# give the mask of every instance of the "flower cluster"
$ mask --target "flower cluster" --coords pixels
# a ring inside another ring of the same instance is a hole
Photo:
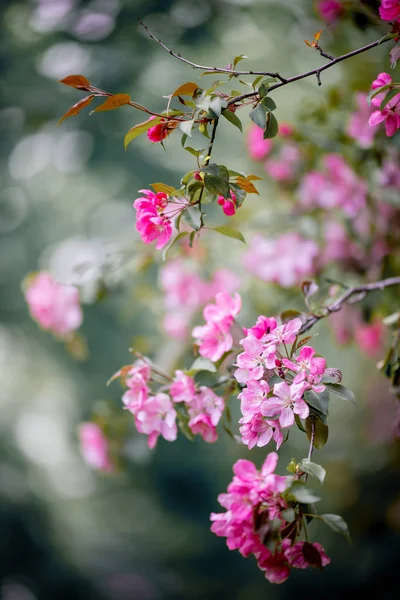
[[[191,264],[180,259],[169,260],[160,270],[160,281],[164,294],[164,302],[166,313],[163,323],[164,330],[169,336],[183,341],[187,339],[189,325],[198,309],[214,298],[216,294],[222,292],[231,293],[240,286],[240,278],[234,273],[227,269],[218,269],[209,281],[202,279],[198,273],[194,271]]]
[[[392,90],[387,89],[371,98],[371,104],[378,109],[370,115],[369,123],[372,127],[384,122],[386,134],[389,137],[393,136],[400,127],[400,87],[399,92],[392,97],[390,96],[387,102],[386,101],[387,94],[391,94]],[[388,74],[384,72],[378,75],[377,79],[372,82],[372,90],[376,90],[384,86],[390,85],[392,82],[392,77]],[[381,106],[383,102],[383,109]]]
[[[383,20],[390,21],[400,21],[400,0],[382,0],[380,8],[379,7],[380,16]]]
[[[83,318],[78,289],[71,285],[66,285],[56,281],[49,273],[42,272],[26,277],[25,283],[26,287],[25,292],[25,298],[28,305],[31,316],[42,328],[51,332],[56,336],[63,338],[67,338],[81,325]]]
[[[233,343],[233,336],[231,331],[231,327],[235,318],[239,313],[241,309],[241,296],[236,292],[232,297],[226,293],[217,293],[215,300],[215,304],[209,304],[204,307],[203,314],[206,324],[202,326],[198,326],[193,329],[192,334],[195,339],[195,343],[199,346],[199,351],[200,355],[214,362],[218,361],[224,354],[232,349]]]
[[[267,239],[260,235],[254,236],[249,245],[249,249],[244,256],[244,267],[252,274],[264,281],[276,283],[286,288],[299,284],[307,277],[315,273],[316,267],[315,263],[319,252],[318,246],[314,241],[305,239],[297,233],[286,233],[275,239]]]
[[[138,191],[144,195],[138,198],[134,201],[133,205],[137,212],[136,217],[136,228],[140,235],[143,242],[149,244],[157,239],[156,249],[161,249],[167,244],[172,235],[172,222],[181,212],[187,208],[188,202],[185,198],[177,197],[170,200],[169,196],[163,192],[154,193],[154,191],[143,189]]]
[[[116,373],[112,379],[120,378],[124,385],[128,388],[123,395],[122,401],[126,409],[133,414],[137,431],[148,436],[148,444],[150,448],[154,448],[160,435],[167,441],[175,441],[177,437],[177,419],[188,427],[191,434],[201,436],[205,442],[215,442],[218,437],[216,428],[224,410],[224,400],[206,386],[197,386],[193,378],[180,370],[176,371],[173,379],[157,371],[148,360],[140,359],[132,365],[125,366]],[[152,386],[160,376],[169,382],[153,391]]]
[[[320,544],[301,541],[296,541],[301,515],[297,504],[290,501],[288,493],[292,480],[291,476],[283,477],[274,473],[279,456],[272,451],[267,457],[259,472],[253,463],[242,459],[237,461],[233,468],[234,476],[226,492],[218,496],[219,503],[227,510],[223,513],[212,513],[210,517],[212,522],[211,530],[218,536],[227,538],[227,545],[230,550],[237,549],[245,557],[254,555],[261,570],[265,572],[265,576],[270,582],[278,584],[286,581],[290,574],[290,567],[304,569],[311,565],[322,568],[331,562]],[[286,516],[290,513],[295,517],[291,520]]]
[[[236,196],[234,192],[230,191],[230,198],[224,198],[224,196],[219,195],[217,201],[220,206],[221,206],[223,211],[226,216],[233,216],[236,212],[237,204],[237,200]]]
[[[327,210],[338,208],[348,217],[355,217],[359,211],[365,208],[367,195],[367,186],[366,182],[357,176],[341,155],[337,154],[326,154],[322,160],[322,171],[316,170],[309,171],[304,177],[300,185],[298,192],[298,197],[302,208],[307,210],[318,207]]]
[[[316,351],[310,346],[303,345],[298,336],[302,323],[298,317],[278,326],[276,319],[260,316],[254,327],[246,330],[246,337],[240,341],[244,351],[237,356],[235,378],[243,387],[240,395],[242,417],[239,421],[241,425],[240,430],[243,442],[251,449],[255,446],[264,446],[273,438],[278,450],[283,440],[282,429],[289,428],[295,423],[295,416],[305,420],[309,415],[309,407],[303,395],[308,389],[320,394],[326,389],[321,380],[326,372],[326,360],[316,355]],[[280,379],[271,388],[269,382],[273,376]],[[288,348],[289,344],[293,344],[290,353]]]
[[[367,94],[358,91],[355,96],[357,110],[351,114],[346,129],[347,135],[352,139],[362,148],[371,148],[374,142],[374,140],[378,127],[377,125],[371,126],[370,120],[372,109],[368,103]]]

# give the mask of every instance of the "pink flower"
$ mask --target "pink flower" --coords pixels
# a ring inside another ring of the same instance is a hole
[[[286,143],[281,149],[277,157],[275,158],[268,158],[265,162],[265,169],[271,178],[279,182],[291,182],[296,177],[301,159],[301,154],[299,148],[292,143]]]
[[[153,143],[160,142],[168,136],[170,132],[168,129],[168,124],[164,119],[160,123],[148,129],[147,134],[148,139]],[[148,120],[152,120],[156,118],[155,116],[151,116]]]
[[[148,444],[150,448],[154,448],[160,435],[168,441],[175,441],[177,437],[176,412],[168,395],[160,392],[154,396],[147,398],[142,404],[140,408],[135,415],[135,424],[138,431],[148,435]]]
[[[310,209],[315,207],[319,207],[328,210],[335,208],[340,208],[348,217],[354,217],[366,206],[367,188],[366,182],[357,176],[355,172],[351,169],[342,156],[335,154],[326,154],[323,159],[323,171],[310,171],[304,177],[300,185],[298,192],[300,203],[305,209]]]
[[[251,241],[248,250],[244,256],[244,265],[249,272],[264,281],[276,283],[285,288],[292,287],[299,284],[307,277],[312,276],[315,272],[315,264],[319,251],[317,244],[311,240],[307,240],[296,233],[287,233],[274,240],[264,238],[260,235],[255,235]]]
[[[218,436],[216,428],[219,422],[225,407],[224,400],[213,392],[209,387],[201,386],[199,390],[189,405],[188,410],[190,418],[188,425],[193,434],[199,434],[207,443],[213,443],[217,440]]]
[[[292,567],[303,569],[307,568],[310,564],[305,557],[303,551],[304,545],[304,541],[300,541],[291,546],[289,543],[284,553],[289,563]],[[320,556],[320,566],[323,567],[330,564],[331,560],[326,554],[321,544],[316,543],[311,544],[318,552]]]
[[[388,89],[376,95],[371,101],[372,105],[379,108],[371,114],[369,121],[370,126],[374,126],[379,124],[385,122],[386,135],[391,138],[400,126],[400,92],[388,101],[382,110],[380,110],[380,106],[386,95],[392,90]],[[388,74],[384,72],[378,75],[377,79],[372,82],[372,89],[378,89],[383,86],[388,85],[392,83],[392,77]]]
[[[251,380],[260,380],[264,375],[265,369],[272,369],[275,367],[276,355],[276,345],[266,345],[260,340],[250,335],[240,341],[244,349],[242,353],[237,356],[236,362],[237,368],[234,375],[238,383],[246,383]]]
[[[295,358],[296,364],[289,360],[285,358],[282,360],[283,364],[292,370],[297,372],[306,371],[310,372],[313,375],[321,375],[325,372],[326,366],[326,360],[321,357],[315,357],[316,352],[315,349],[309,346],[303,346],[300,351],[299,356]]]
[[[79,435],[81,448],[81,452],[86,462],[95,469],[100,470],[105,472],[109,472],[113,470],[113,465],[109,455],[109,447],[108,442],[99,426],[92,422],[84,422],[79,427]]]
[[[377,319],[371,323],[361,323],[355,327],[354,336],[356,342],[362,351],[368,356],[375,357],[380,350],[382,349],[384,333],[384,327],[381,320]]]
[[[328,23],[332,23],[339,19],[343,11],[343,7],[342,3],[338,0],[320,0],[317,4],[317,10],[321,18]]]
[[[247,144],[249,153],[252,159],[257,160],[262,160],[271,152],[273,145],[272,141],[269,139],[263,139],[263,130],[255,124],[252,124],[249,129],[247,139]]]
[[[186,374],[180,370],[176,370],[174,380],[170,388],[170,393],[174,402],[183,402],[188,404],[191,403],[195,396],[196,392],[194,379]]]
[[[346,128],[346,132],[349,137],[356,141],[361,148],[368,148],[372,147],[377,129],[376,125],[373,127],[368,123],[371,115],[371,110],[367,100],[367,94],[361,93],[360,92],[356,94],[356,101],[358,108],[357,112],[352,113]]]
[[[388,21],[400,20],[400,0],[382,0],[379,10],[381,18]]]
[[[290,137],[294,134],[294,130],[293,126],[288,123],[284,122],[280,122],[279,125],[279,135],[283,137]]]
[[[278,415],[279,423],[282,428],[291,427],[294,423],[294,415],[297,414],[303,419],[307,418],[309,414],[309,409],[307,403],[301,398],[307,386],[304,382],[298,383],[294,383],[290,386],[284,381],[274,385],[274,396],[264,401],[261,407],[261,411],[264,416],[273,417]]]
[[[193,337],[197,339],[195,342],[199,347],[199,353],[203,356],[215,362],[221,358],[223,354],[231,350],[233,343],[233,338],[230,331],[234,318],[240,311],[241,307],[241,299],[239,294],[235,293],[232,298],[229,294],[219,292],[216,296],[216,303],[206,305],[203,312],[204,317],[207,325],[195,327],[192,332]]]
[[[74,286],[62,284],[54,280],[49,273],[41,272],[28,278],[28,286],[25,292],[25,298],[28,304],[30,313],[33,319],[44,329],[50,331],[57,336],[64,338],[80,327],[83,319],[82,309],[81,309],[78,289]]]
[[[163,193],[155,193],[149,190],[139,190],[145,195],[135,200],[133,205],[137,212],[136,217],[136,228],[140,235],[143,242],[148,244],[157,239],[156,249],[161,249],[167,244],[172,235],[172,226],[171,219],[164,212],[168,203],[168,197]]]
[[[294,342],[300,329],[301,329],[302,323],[301,319],[295,318],[280,326],[273,329],[270,333],[266,335],[265,339],[267,342],[271,342],[276,345],[281,343],[290,344]]]
[[[242,437],[242,441],[251,449],[256,445],[261,448],[270,442],[271,438],[275,440],[278,450],[283,440],[283,435],[276,421],[265,419],[261,411],[261,406],[270,390],[268,384],[264,381],[248,381],[247,386],[238,396],[241,401],[241,407],[242,417],[239,422],[241,424],[240,431]]]
[[[148,397],[150,390],[147,384],[151,376],[151,365],[147,362],[143,360],[138,360],[127,373],[125,379],[125,384],[129,389],[122,395],[122,401],[126,408],[128,410],[134,414],[141,408],[144,402]]]

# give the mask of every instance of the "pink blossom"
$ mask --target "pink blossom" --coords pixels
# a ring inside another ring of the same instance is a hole
[[[234,375],[238,382],[242,383],[246,383],[251,380],[260,380],[264,375],[265,369],[272,369],[275,367],[276,355],[276,347],[274,344],[266,345],[260,340],[250,335],[240,341],[245,351],[237,355],[236,364],[237,368]]]
[[[381,5],[379,9],[380,15],[383,20],[390,21],[400,20],[400,0],[382,0]]]
[[[247,144],[249,153],[252,159],[257,160],[262,160],[271,152],[273,145],[272,141],[269,139],[263,139],[263,129],[259,127],[255,124],[252,124],[249,129],[247,139]]]
[[[133,205],[137,212],[136,217],[136,228],[140,235],[143,242],[148,244],[157,239],[156,249],[161,249],[167,244],[172,235],[172,225],[171,220],[164,212],[168,203],[168,197],[163,193],[155,193],[149,190],[139,190],[145,195],[135,200]]]
[[[304,382],[294,383],[290,386],[284,381],[274,385],[274,396],[264,401],[261,407],[261,411],[264,416],[273,417],[278,415],[279,419],[279,423],[282,428],[291,427],[294,423],[294,415],[297,414],[303,419],[307,418],[309,414],[309,409],[307,403],[301,398],[307,386]]]
[[[239,422],[241,424],[240,431],[242,437],[242,441],[251,449],[256,445],[261,448],[270,442],[271,438],[275,440],[278,450],[283,440],[283,435],[276,421],[265,419],[261,412],[261,406],[270,390],[268,384],[264,381],[248,381],[247,386],[238,396],[241,401],[241,407],[242,417]]]
[[[213,443],[217,440],[218,436],[216,428],[219,422],[225,407],[224,400],[213,392],[211,389],[205,386],[201,386],[199,390],[189,405],[188,410],[190,419],[188,425],[193,434],[199,434],[205,442]]]
[[[295,318],[280,326],[273,329],[270,333],[266,335],[265,340],[267,342],[271,342],[276,345],[281,343],[290,344],[294,342],[300,329],[301,329],[302,323],[301,319]]]
[[[148,397],[137,411],[135,415],[135,424],[138,431],[149,436],[148,441],[149,448],[154,448],[160,435],[168,441],[175,441],[177,437],[176,412],[168,395],[161,392],[154,396]]]
[[[315,349],[309,346],[303,346],[300,351],[299,356],[295,358],[296,364],[285,358],[282,361],[284,365],[294,371],[298,372],[305,371],[309,371],[313,375],[321,375],[325,372],[326,366],[326,360],[321,357],[315,357],[316,352]]]
[[[293,126],[288,123],[284,122],[280,122],[279,125],[279,135],[283,137],[290,137],[294,134],[294,130]]]
[[[346,128],[346,132],[349,137],[356,141],[361,148],[368,148],[372,147],[377,129],[377,127],[369,125],[369,121],[371,114],[371,108],[368,104],[367,98],[367,94],[361,93],[360,92],[356,94],[356,101],[358,109],[356,112],[352,113],[349,120]]]
[[[315,272],[315,264],[319,251],[317,244],[311,240],[307,240],[296,233],[287,233],[274,240],[265,238],[260,235],[254,236],[250,243],[248,251],[244,254],[244,265],[249,272],[264,281],[276,283],[286,288],[300,284],[307,277],[312,276]]]
[[[341,1],[337,0],[320,0],[317,4],[317,10],[321,18],[328,23],[333,23],[341,17],[343,10],[343,6]]]
[[[277,320],[273,317],[268,318],[262,315],[257,318],[256,325],[248,329],[244,328],[246,335],[250,335],[258,339],[265,340],[265,336],[267,335],[277,328]]]
[[[284,553],[290,565],[295,568],[306,569],[310,564],[304,556],[303,551],[304,545],[304,541],[299,541],[292,546],[288,544],[286,549],[285,549]],[[313,543],[312,546],[317,550],[320,555],[321,565],[323,567],[330,564],[331,560],[326,554],[321,544],[317,543]]]
[[[148,129],[147,134],[148,139],[153,143],[160,142],[164,139],[169,135],[168,126],[164,119],[160,123]],[[156,118],[155,116],[151,116],[148,120],[152,120]]]
[[[269,553],[263,553],[262,559],[258,561],[258,565],[261,570],[265,572],[265,576],[271,583],[280,584],[285,582],[288,578],[290,574],[290,569],[285,556],[281,553],[272,554],[270,551]]]
[[[180,370],[176,370],[174,380],[170,388],[170,393],[174,402],[183,402],[188,404],[192,401],[195,396],[196,392],[194,379],[186,374]]]
[[[381,319],[377,319],[371,323],[362,323],[356,326],[354,332],[355,341],[363,352],[368,356],[375,357],[380,350],[382,349],[384,333],[384,327]]]
[[[400,92],[388,101],[382,110],[380,108],[382,102],[390,90],[388,89],[378,94],[372,98],[371,103],[374,106],[379,108],[371,114],[369,121],[370,126],[375,126],[385,121],[386,136],[391,137],[400,127]],[[392,83],[392,77],[384,72],[378,75],[377,79],[372,82],[372,89],[374,90]]]
[[[103,433],[102,429],[96,424],[92,422],[84,422],[79,427],[79,435],[81,448],[81,452],[86,462],[92,467],[102,471],[109,472],[113,470],[113,465],[109,453],[109,445],[107,440]]]
[[[25,297],[28,304],[30,313],[33,319],[44,329],[50,331],[57,336],[64,338],[68,336],[81,325],[83,318],[82,310],[80,304],[78,288],[70,285],[65,285],[54,280],[50,274],[43,272],[42,272],[27,278],[28,286],[25,292]]]
[[[223,207],[222,208],[223,212],[228,216],[233,216],[236,212],[236,205],[237,201],[236,196],[233,191],[230,191],[230,198],[226,199],[223,195],[218,196],[217,200],[218,204]]]
[[[150,390],[147,384],[149,382],[151,375],[151,365],[147,362],[143,360],[138,360],[127,373],[125,379],[125,385],[129,388],[122,397],[122,401],[126,408],[135,415],[140,408],[148,397]]]
[[[301,153],[299,149],[295,144],[291,143],[290,144],[286,143],[280,150],[277,157],[273,158],[268,158],[265,162],[264,166],[266,171],[271,178],[279,182],[291,182],[296,177],[301,158]]]
[[[354,217],[366,206],[367,189],[367,185],[365,181],[358,177],[346,162],[342,156],[335,154],[326,154],[323,159],[323,171],[310,171],[304,177],[299,187],[298,194],[300,203],[304,209],[310,209],[315,207],[319,207],[327,210],[335,208],[340,208],[348,217]]]

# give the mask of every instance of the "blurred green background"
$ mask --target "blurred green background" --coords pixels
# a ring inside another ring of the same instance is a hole
[[[83,73],[93,84],[115,93],[126,92],[135,100],[159,111],[165,106],[162,96],[200,75],[167,55],[136,25],[138,16],[171,47],[199,63],[224,66],[241,52],[250,57],[253,69],[273,69],[289,75],[320,65],[319,57],[302,43],[321,28],[312,3],[305,0],[145,0],[56,0],[2,1],[0,49],[0,374],[1,378],[0,543],[1,599],[8,600],[108,599],[119,600],[231,599],[342,597],[372,594],[384,599],[399,598],[396,567],[400,567],[400,451],[391,434],[397,407],[386,382],[375,369],[376,360],[360,355],[355,346],[340,349],[324,324],[315,345],[331,365],[343,370],[345,383],[356,392],[358,407],[332,402],[329,444],[314,456],[328,471],[320,510],[344,515],[352,533],[352,544],[313,523],[312,538],[322,542],[333,561],[324,573],[295,571],[282,587],[269,584],[251,559],[244,559],[209,531],[209,512],[219,510],[216,498],[230,482],[232,463],[242,455],[261,465],[266,449],[249,452],[222,434],[216,446],[181,438],[173,444],[160,440],[154,453],[148,450],[144,436],[132,434],[124,450],[124,470],[110,477],[91,472],[79,455],[76,426],[96,411],[121,411],[119,384],[106,388],[105,381],[122,365],[129,362],[128,347],[135,345],[169,367],[184,352],[180,345],[161,338],[162,299],[157,287],[157,267],[137,267],[147,262],[134,227],[133,200],[139,190],[158,180],[176,186],[184,170],[193,168],[192,157],[181,150],[178,138],[167,139],[168,152],[140,137],[124,152],[122,139],[128,129],[144,118],[128,108],[89,117],[87,111],[55,128],[60,117],[82,94],[56,82],[70,73]],[[85,362],[76,362],[29,318],[19,284],[27,272],[49,267],[57,277],[82,284],[87,303],[82,331],[89,341],[90,358]],[[366,88],[382,66],[385,52],[379,51],[327,72],[324,83]],[[279,119],[293,120],[299,109],[324,99],[325,90],[308,79],[276,95]],[[263,174],[247,157],[244,140],[236,129],[222,128],[215,149],[215,160],[237,169]],[[359,14],[355,20],[326,33],[327,45],[338,53],[377,38]],[[246,308],[242,324],[254,322],[257,307],[268,315],[293,306],[299,297],[278,294],[272,285],[258,284],[254,309],[242,291]],[[232,240],[215,242],[215,264],[240,269],[241,248]],[[307,454],[307,442],[296,432],[281,450],[280,472],[294,455],[298,460]],[[274,189],[263,182],[261,198],[248,200],[251,210],[274,210]]]

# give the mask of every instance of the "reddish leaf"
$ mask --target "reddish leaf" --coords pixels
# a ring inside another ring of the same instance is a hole
[[[187,95],[188,96],[193,96],[195,90],[199,88],[199,87],[196,83],[192,82],[188,82],[184,84],[183,84],[176,89],[171,95],[171,97],[183,96]]]
[[[57,126],[61,124],[66,118],[77,115],[82,109],[90,104],[95,96],[92,94],[88,96],[87,96],[79,101],[70,108],[62,117],[59,121],[57,125]]]
[[[238,177],[236,180],[236,184],[242,189],[248,193],[252,193],[259,194],[259,193],[253,183],[246,178],[242,177]]]
[[[108,97],[105,102],[97,107],[93,112],[107,111],[115,109],[127,104],[131,101],[130,96],[126,94],[121,93]]]
[[[87,78],[81,75],[70,75],[61,80],[59,80],[59,82],[77,89],[88,90],[89,86],[90,88],[90,83]]]
[[[323,31],[324,30],[321,30],[317,32],[314,36],[314,40],[317,41],[319,40]]]

